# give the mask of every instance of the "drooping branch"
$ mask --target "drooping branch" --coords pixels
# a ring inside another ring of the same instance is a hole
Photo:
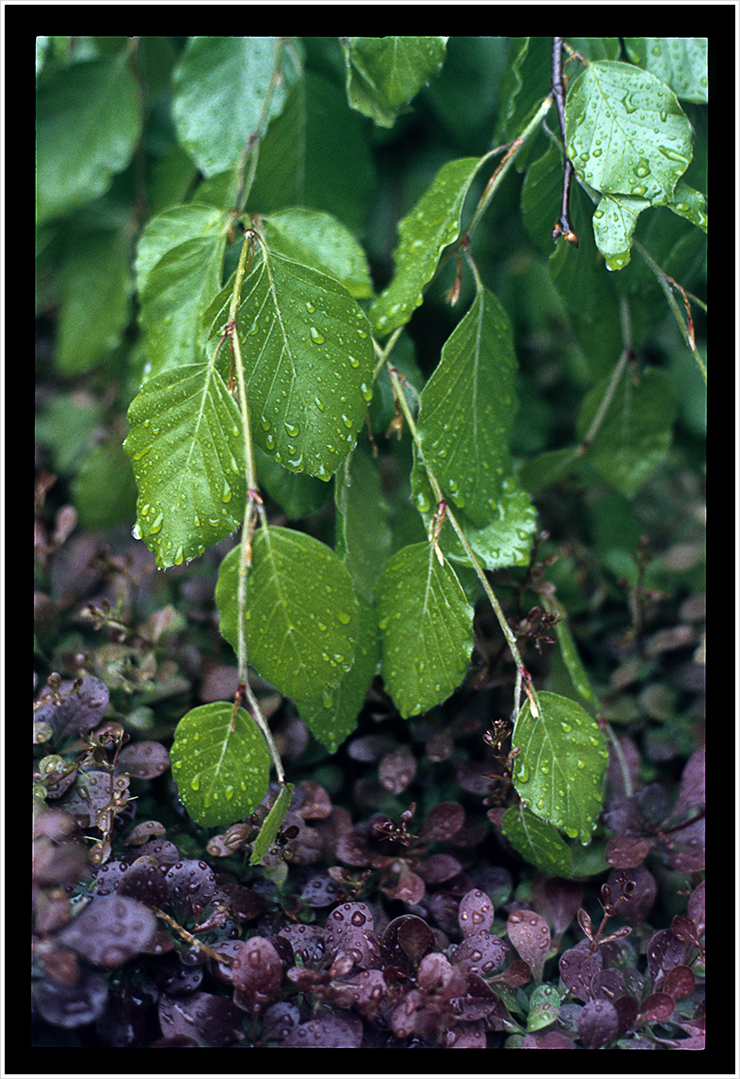
[[[551,92],[556,104],[560,128],[564,163],[564,167],[561,212],[552,232],[553,238],[556,242],[561,235],[570,243],[578,248],[578,240],[569,218],[569,193],[571,180],[574,172],[574,167],[568,156],[566,145],[565,101],[565,80],[563,70],[563,55],[564,39],[556,36],[553,40],[552,63],[552,79]]]

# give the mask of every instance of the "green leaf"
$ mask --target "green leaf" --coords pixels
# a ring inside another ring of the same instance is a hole
[[[65,375],[80,374],[89,370],[104,359],[119,343],[129,319],[130,301],[130,246],[122,231],[92,231],[76,235],[64,259],[60,281],[62,301],[59,325],[56,363],[59,371]]]
[[[131,465],[122,448],[120,440],[117,436],[113,441],[103,442],[86,454],[79,472],[72,483],[72,497],[78,513],[80,527],[85,529],[96,530],[112,528],[120,524],[130,524],[135,514],[136,490]]]
[[[579,177],[592,187],[605,194],[621,194],[654,201],[671,201],[676,183],[692,159],[691,126],[672,91],[648,72],[620,62],[600,61],[591,64],[578,78],[569,91],[566,103],[566,136],[568,153]]]
[[[602,787],[608,756],[604,738],[597,723],[580,705],[569,699],[550,692],[540,692],[537,696],[540,714],[537,718],[532,714],[530,702],[526,702],[518,715],[512,737],[512,747],[520,750],[514,765],[513,784],[522,799],[536,816],[562,829],[570,837],[588,843],[602,807]]]
[[[502,819],[502,832],[519,854],[529,863],[535,866],[548,876],[570,878],[572,871],[571,853],[568,846],[561,837],[556,828],[542,820],[523,805],[508,808]]]
[[[155,555],[160,569],[191,559],[232,532],[242,521],[246,491],[241,420],[237,406],[218,373],[209,365],[199,363],[163,373],[147,382],[129,407],[128,419],[131,429],[124,445],[133,465],[139,491],[138,506],[138,533]]]
[[[332,550],[308,535],[277,527],[262,527],[253,538],[252,560],[248,572],[246,628],[248,658],[251,664],[284,695],[299,700],[322,700],[352,667],[358,630],[359,612],[349,572]],[[238,579],[240,550],[238,546],[222,561],[216,591],[216,602],[221,615],[221,635],[238,651]]]
[[[330,213],[296,207],[279,212],[263,218],[264,233],[270,250],[302,265],[309,265],[335,279],[356,299],[366,298],[374,295],[366,258],[362,247],[349,230]]]
[[[263,250],[244,286],[237,322],[247,369],[247,389],[255,440],[262,449],[290,471],[303,472],[327,481],[354,443],[372,395],[373,352],[370,326],[360,307],[341,284],[317,271]],[[219,311],[209,310],[214,315],[213,330],[218,333],[228,307],[228,298]]]
[[[488,524],[497,513],[497,507],[513,469],[510,447],[510,438],[517,406],[514,388],[517,365],[509,319],[497,298],[482,287],[468,312],[458,324],[442,349],[441,360],[421,394],[418,429],[425,460],[439,481],[445,495],[479,528]]]
[[[392,127],[399,112],[438,71],[444,60],[447,37],[359,37],[347,39],[344,48],[347,98],[351,106],[383,127]]]
[[[680,99],[705,104],[708,100],[708,38],[673,37],[669,38],[624,38],[625,48],[632,61],[644,68],[670,87]]]
[[[376,611],[363,596],[359,594],[358,599],[360,617],[358,639],[355,649],[355,661],[353,667],[334,688],[322,694],[322,701],[308,701],[296,700],[296,706],[301,717],[313,735],[321,741],[331,753],[335,753],[341,744],[356,728],[359,714],[364,704],[366,695],[376,673],[380,657]]]
[[[594,235],[598,249],[604,256],[607,266],[611,270],[621,270],[629,263],[633,236],[639,214],[651,205],[648,200],[624,195],[603,196],[593,215]]]
[[[136,264],[137,283],[141,307],[139,321],[145,332],[144,347],[152,374],[198,361],[202,355],[204,339],[202,324],[203,310],[220,286],[226,239],[223,213],[209,206],[193,204],[171,208],[153,218],[148,224],[139,243]]]
[[[620,382],[589,450],[588,457],[602,476],[627,497],[631,498],[663,460],[670,445],[677,410],[673,386],[667,374],[655,368],[647,368],[637,376],[637,382],[627,371]],[[591,391],[584,402],[576,424],[579,438],[585,434],[603,400],[609,380],[602,380]]]
[[[463,205],[473,179],[485,158],[466,158],[446,163],[439,171],[430,187],[399,225],[399,243],[394,252],[395,274],[390,284],[371,306],[370,318],[377,333],[384,335],[409,321],[414,311],[423,301],[423,290],[434,275],[442,250],[458,238]]]
[[[547,597],[544,601],[547,610],[558,615],[560,620],[555,624],[555,630],[563,661],[570,676],[573,686],[584,701],[594,707],[598,701],[592,687],[568,625],[566,612],[556,600]]]
[[[269,812],[254,843],[249,863],[256,866],[268,852],[275,839],[288,811],[294,789],[294,784],[287,784],[282,787],[276,800]]]
[[[36,137],[37,156],[36,183],[37,224],[63,216],[103,195],[110,187],[113,177],[127,167],[137,144],[141,128],[141,113],[136,85],[128,69],[128,54],[123,52],[116,58],[76,63],[44,75],[39,83],[36,117],[37,122]]]
[[[299,205],[331,213],[357,234],[364,233],[370,199],[376,189],[375,167],[363,117],[347,109],[346,98],[342,89],[323,76],[309,70],[291,92],[281,115],[273,120],[260,147],[259,162],[248,206],[264,214]]]
[[[382,634],[382,673],[387,689],[404,719],[427,710],[447,699],[460,684],[468,668],[473,645],[472,612],[457,578],[449,563],[440,566],[433,544],[426,542],[404,547],[389,560],[376,587],[379,626]]]
[[[355,448],[340,466],[335,479],[336,529],[336,550],[350,572],[359,591],[368,598],[372,597],[375,583],[390,553],[392,537],[388,519],[388,508],[384,501],[378,469],[359,448]]]
[[[259,134],[270,118],[280,113],[291,85],[298,76],[291,53],[282,39],[267,37],[192,37],[174,73],[175,93],[173,103],[173,115],[179,139],[204,175],[209,177],[235,166],[245,153],[251,135]]]
[[[221,826],[243,818],[251,813],[267,792],[270,762],[269,753],[263,738],[251,717],[241,707],[235,712],[232,703],[217,702],[195,708],[186,714],[178,724],[170,753],[173,775],[178,785],[179,794],[190,816],[205,828]]]

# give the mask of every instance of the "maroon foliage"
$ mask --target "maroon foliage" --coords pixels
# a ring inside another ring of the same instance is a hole
[[[509,916],[507,923],[507,932],[510,940],[522,959],[529,964],[536,982],[541,982],[544,965],[550,946],[550,931],[544,918],[534,912],[525,910],[515,910]]]
[[[234,1001],[242,1008],[257,1013],[272,1001],[283,979],[284,965],[278,952],[271,941],[263,937],[254,937],[243,943],[234,960],[232,967],[232,976],[235,989]]]
[[[616,1037],[619,1029],[619,1021],[616,1009],[608,1000],[590,1000],[581,1011],[578,1021],[578,1030],[579,1036],[585,1048],[590,1049],[601,1049]]]
[[[162,996],[159,1005],[159,1017],[163,1035],[167,1040],[179,1037],[193,1038],[200,1046],[222,1047],[242,1039],[244,1035],[240,1028],[241,1013],[235,1005],[223,997],[203,992],[197,992],[184,999]]]
[[[460,902],[458,919],[464,938],[480,932],[489,932],[494,920],[494,909],[489,897],[478,889],[473,889],[465,894]]]

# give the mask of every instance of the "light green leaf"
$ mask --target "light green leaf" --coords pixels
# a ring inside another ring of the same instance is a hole
[[[106,357],[118,344],[129,319],[130,297],[130,251],[128,242],[122,231],[92,231],[79,234],[64,257],[60,280],[62,301],[59,325],[56,365],[63,375],[80,374],[89,370]]]
[[[170,754],[173,775],[178,785],[179,794],[190,816],[201,825],[208,828],[225,825],[248,816],[260,802],[267,792],[270,762],[269,753],[263,738],[251,717],[242,709],[225,702],[215,702],[195,708],[186,714],[178,724]]]
[[[165,568],[201,554],[206,547],[224,538],[242,522],[245,495],[244,456],[240,415],[236,404],[220,377],[210,365],[197,364],[166,372],[146,382],[128,410],[130,431],[124,445],[133,465],[139,491],[138,524],[139,535],[156,555],[158,567]]]
[[[639,214],[651,205],[649,200],[622,195],[610,195],[602,198],[594,212],[593,219],[594,235],[598,249],[604,256],[607,266],[611,270],[621,270],[629,263],[633,236]]]
[[[708,38],[673,37],[667,38],[629,37],[624,39],[625,47],[632,61],[645,68],[673,90],[680,99],[706,104],[708,100]]]
[[[114,58],[76,63],[44,75],[39,81],[36,116],[37,124],[36,138],[37,156],[36,181],[37,223],[60,217],[96,199],[108,190],[114,176],[126,168],[134,152],[141,130],[141,116],[137,88],[128,67],[128,54],[123,52]]]
[[[263,218],[264,233],[270,250],[302,265],[309,265],[335,279],[356,299],[366,298],[374,295],[366,258],[362,247],[349,230],[331,214],[309,209],[296,207],[279,212]]]
[[[556,600],[546,597],[542,597],[547,611],[557,614],[560,620],[555,624],[555,630],[563,661],[570,676],[572,684],[582,699],[591,706],[596,706],[596,696],[592,688],[587,674],[567,622],[567,615],[564,609]]]
[[[440,566],[433,544],[426,542],[404,547],[389,560],[376,587],[379,627],[382,634],[382,672],[386,687],[404,719],[427,710],[447,699],[460,684],[467,670],[473,646],[472,611],[457,578],[449,563]]]
[[[580,178],[603,194],[620,194],[664,202],[672,199],[676,183],[692,159],[691,126],[672,91],[648,72],[620,62],[600,61],[591,64],[578,78],[569,91],[566,103],[566,135],[568,154]]]
[[[445,495],[479,528],[488,524],[497,513],[497,507],[513,469],[510,447],[510,438],[517,407],[514,387],[517,365],[509,319],[497,298],[483,287],[477,294],[470,309],[456,327],[442,349],[441,360],[421,394],[418,428],[425,460],[439,481]]]
[[[276,800],[269,812],[254,843],[250,860],[250,864],[257,865],[267,853],[274,841],[283,822],[290,805],[291,799],[295,788],[293,784],[287,784],[282,787]]]
[[[222,213],[208,205],[177,206],[158,215],[149,222],[139,243],[136,265],[137,282],[141,306],[139,321],[145,332],[144,347],[152,374],[159,374],[168,369],[196,362],[201,358],[204,340],[202,325],[203,310],[219,288],[226,240]]]
[[[246,150],[251,135],[259,134],[270,118],[280,113],[291,85],[297,79],[297,69],[283,39],[266,37],[236,37],[192,37],[174,73],[175,93],[173,103],[173,116],[180,141],[205,176],[209,177],[235,166]]]
[[[670,379],[666,373],[655,368],[646,368],[635,379],[627,371],[620,382],[589,450],[588,457],[602,476],[630,499],[654,470],[660,465],[670,445],[677,410],[674,390]],[[602,380],[591,391],[584,402],[576,424],[579,437],[585,435],[603,399],[609,380]]]
[[[359,612],[349,572],[331,549],[308,535],[277,527],[262,527],[255,533],[247,586],[246,638],[249,662],[283,694],[294,699],[315,701],[329,699],[330,691],[352,667],[358,630]],[[238,579],[240,550],[237,546],[222,562],[216,589],[216,602],[221,615],[221,635],[238,650]]]
[[[383,127],[392,127],[398,113],[439,70],[444,60],[447,37],[359,37],[348,39],[344,45],[347,97],[350,105]]]
[[[682,181],[678,181],[674,194],[674,201],[668,204],[670,210],[678,216],[690,221],[706,233],[708,229],[708,221],[706,200],[705,196]]]
[[[512,737],[512,747],[520,750],[514,763],[513,784],[522,799],[535,815],[563,830],[569,837],[588,842],[602,807],[602,787],[608,756],[604,738],[596,721],[576,702],[553,693],[538,692],[539,717],[533,716],[529,700],[524,704],[517,718]]]
[[[380,657],[376,611],[363,596],[359,594],[358,599],[360,617],[358,639],[355,649],[355,661],[353,667],[334,688],[323,694],[321,701],[296,701],[296,706],[301,717],[313,735],[321,741],[331,753],[335,753],[341,744],[356,728],[359,714],[364,704],[366,695],[376,673]]]
[[[255,440],[260,447],[290,471],[303,472],[327,481],[354,443],[372,395],[373,352],[370,326],[360,307],[340,283],[315,270],[265,251],[257,256],[251,275],[245,281],[237,321],[247,372],[247,389]],[[214,303],[208,313],[214,315],[212,331],[217,333],[227,317],[229,287],[220,311]]]
[[[523,805],[508,808],[502,819],[502,832],[517,852],[530,864],[535,866],[548,876],[570,878],[572,870],[572,863],[570,850],[554,826],[542,820]]]
[[[394,252],[395,274],[390,284],[371,306],[370,318],[377,332],[384,335],[409,321],[414,311],[423,302],[423,290],[433,277],[443,249],[458,238],[460,231],[460,218],[465,200],[474,176],[485,158],[466,158],[446,163],[439,171],[430,187],[399,225],[399,243]]]

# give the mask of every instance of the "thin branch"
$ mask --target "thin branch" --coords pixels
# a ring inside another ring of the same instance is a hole
[[[565,98],[565,81],[563,71],[563,53],[564,39],[556,36],[553,40],[552,63],[552,85],[551,92],[556,104],[560,126],[564,166],[561,214],[552,231],[552,235],[555,242],[561,236],[577,248],[578,241],[569,219],[569,190],[574,168],[567,154],[566,141]]]

